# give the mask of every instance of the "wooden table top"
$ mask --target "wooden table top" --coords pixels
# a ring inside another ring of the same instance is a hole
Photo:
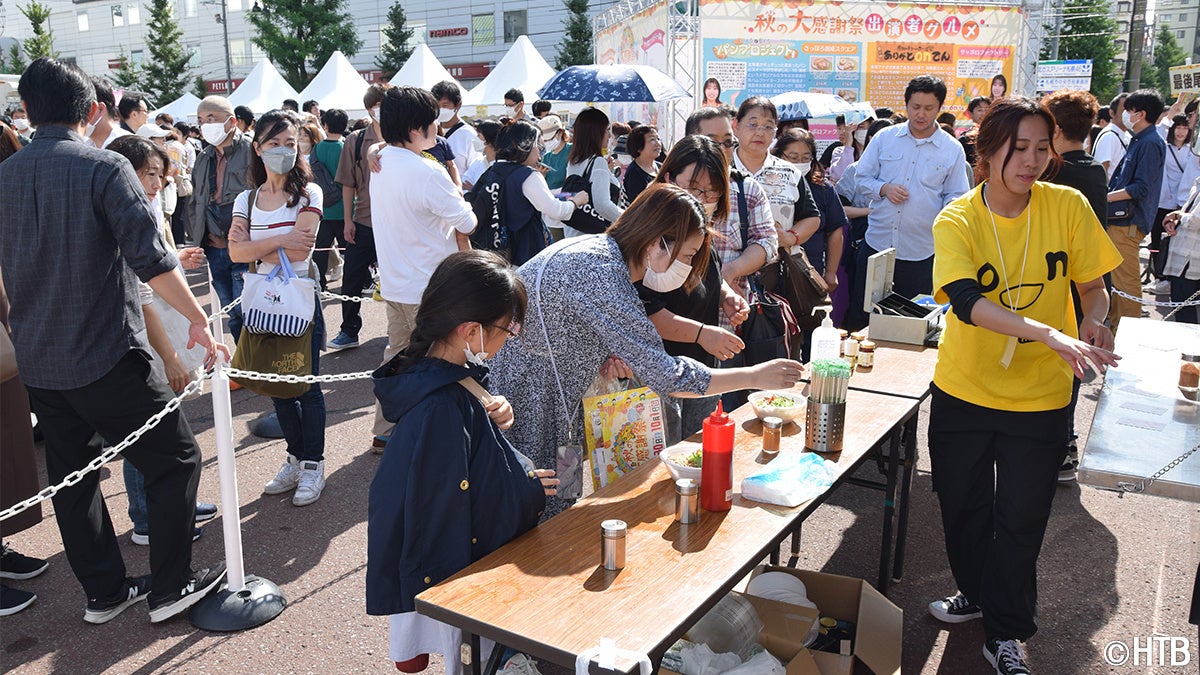
[[[938,349],[896,342],[878,341],[875,352],[874,366],[869,372],[856,368],[850,380],[850,389],[884,394],[920,400],[928,396],[938,353]]]
[[[734,497],[732,510],[722,513],[702,512],[699,524],[682,525],[674,521],[674,484],[661,461],[651,461],[416,598],[417,610],[433,618],[567,667],[573,666],[576,655],[598,645],[600,638],[614,638],[617,647],[657,657],[783,540],[793,524],[811,512],[825,497],[791,509],[741,499],[740,480],[760,467],[761,425],[747,404],[731,415],[737,424],[734,458]],[[848,397],[843,452],[825,456],[837,463],[837,483],[847,476],[898,423],[916,410],[917,400],[851,390]],[[601,565],[600,522],[618,518],[628,523],[626,567],[619,572],[605,571]],[[801,429],[791,423],[784,428],[782,451],[802,451],[805,439]],[[682,443],[698,445],[698,435]]]

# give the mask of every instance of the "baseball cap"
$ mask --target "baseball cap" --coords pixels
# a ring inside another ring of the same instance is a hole
[[[542,140],[548,140],[556,133],[564,128],[561,120],[557,115],[549,114],[537,121],[537,124],[541,132],[541,136]]]
[[[171,135],[171,132],[160,127],[158,125],[147,123],[138,128],[137,133],[138,136],[146,138],[161,138]]]

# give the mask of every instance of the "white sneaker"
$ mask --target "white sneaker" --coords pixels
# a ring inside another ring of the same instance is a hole
[[[1146,292],[1156,295],[1168,295],[1170,292],[1170,281],[1164,279],[1153,283],[1147,284],[1143,287]]]
[[[503,667],[497,671],[497,675],[541,675],[541,672],[537,669],[536,662],[523,653],[518,653],[509,659]],[[501,648],[498,644],[495,648]]]
[[[298,479],[295,493],[292,500],[294,506],[305,506],[318,500],[325,485],[324,470],[324,461],[303,461],[299,463]]]
[[[277,474],[263,489],[263,494],[270,495],[280,494],[295,489],[297,485],[300,473],[300,464],[294,456],[288,455],[287,461],[282,465]]]

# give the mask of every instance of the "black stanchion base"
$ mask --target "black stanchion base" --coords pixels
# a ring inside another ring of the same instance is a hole
[[[245,589],[239,592],[231,592],[225,584],[192,608],[190,616],[193,625],[200,629],[219,632],[231,632],[253,628],[272,620],[286,608],[287,601],[279,587],[271,581],[248,574],[245,578]]]
[[[249,423],[248,427],[250,432],[254,435],[262,438],[277,439],[284,437],[278,418],[275,412],[271,412],[263,415]]]

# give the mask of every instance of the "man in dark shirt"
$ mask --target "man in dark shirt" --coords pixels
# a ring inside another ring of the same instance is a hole
[[[1139,246],[1150,230],[1155,218],[1161,187],[1166,150],[1165,142],[1157,132],[1156,124],[1165,107],[1164,99],[1156,89],[1141,89],[1124,100],[1123,125],[1134,134],[1125,155],[1110,181],[1107,199],[1109,203],[1129,200],[1130,218],[1117,223],[1109,222],[1108,233],[1122,255],[1123,262],[1112,274],[1113,285],[1116,290],[1136,298],[1141,298]],[[1121,318],[1127,316],[1137,317],[1141,315],[1141,307],[1137,301],[1116,295],[1109,315],[1113,331],[1117,330]]]
[[[173,396],[164,379],[152,372],[138,289],[140,278],[190,321],[190,339],[207,350],[207,366],[229,350],[214,342],[203,313],[178,269],[178,261],[158,233],[157,218],[128,159],[84,144],[86,123],[102,113],[91,80],[75,66],[54,59],[38,58],[24,71],[19,87],[20,99],[39,133],[29,146],[0,165],[0,189],[6,207],[0,210],[0,264],[11,299],[10,321],[17,362],[45,436],[47,474],[52,485],[86,466],[100,453],[95,434],[114,447],[163,408]],[[128,577],[95,470],[84,474],[81,481],[58,491],[52,499],[67,559],[88,597],[84,621],[103,624],[148,595],[152,623],[181,613],[221,582],[225,566],[192,572],[190,554],[201,453],[184,417],[174,410],[122,454],[145,475],[149,509],[151,577]]]

